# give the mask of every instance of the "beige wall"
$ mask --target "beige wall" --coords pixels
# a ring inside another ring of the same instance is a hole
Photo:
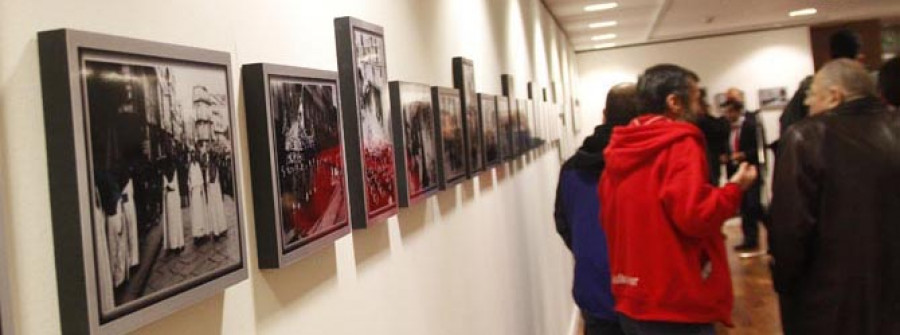
[[[12,289],[12,311],[19,334],[60,334],[43,120],[36,37],[38,30],[70,28],[231,52],[236,71],[243,63],[262,62],[337,70],[332,18],[349,14],[385,27],[389,79],[452,86],[451,57],[462,56],[474,59],[477,89],[481,92],[500,94],[500,73],[514,73],[523,98],[526,80],[545,88],[554,80],[567,97],[576,78],[573,49],[538,0],[375,0],[277,1],[199,0],[195,1],[3,0],[0,4],[0,182],[3,194],[4,249],[1,254],[8,263]],[[559,163],[556,152],[551,151],[533,160],[522,160],[455,187],[368,230],[356,231],[310,258],[280,271],[256,271],[255,234],[247,229],[250,278],[219,295],[139,330],[144,334],[560,334],[570,331],[574,306],[569,296],[572,260],[552,228],[552,203]],[[247,150],[238,75],[233,78],[238,115],[238,136]],[[252,201],[249,195],[243,198],[245,227],[253,227]],[[246,150],[238,156],[246,172],[249,168]],[[249,191],[249,174],[243,173],[244,188]]]

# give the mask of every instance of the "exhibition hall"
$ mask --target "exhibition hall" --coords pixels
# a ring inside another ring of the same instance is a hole
[[[900,227],[900,35],[900,3],[895,0],[718,1],[714,0],[384,0],[286,1],[192,0],[175,2],[0,0],[0,335],[15,334],[547,334],[900,334]]]

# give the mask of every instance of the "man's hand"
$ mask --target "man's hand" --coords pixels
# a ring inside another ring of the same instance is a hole
[[[731,161],[734,162],[738,163],[746,161],[746,154],[743,152],[737,152],[731,154]]]
[[[737,184],[741,189],[741,190],[745,191],[750,188],[757,179],[758,173],[756,167],[745,162],[740,164],[737,172],[731,177],[730,182]]]

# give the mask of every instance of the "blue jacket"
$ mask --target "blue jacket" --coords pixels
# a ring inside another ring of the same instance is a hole
[[[612,130],[612,126],[602,125],[596,128],[594,134],[587,138],[579,151],[562,165],[558,183],[554,215],[558,232],[573,254],[575,262],[573,292],[574,300],[583,312],[599,319],[615,321],[614,302],[611,291],[610,274],[606,238],[600,223],[600,207],[597,187],[604,165],[602,152],[608,143]]]

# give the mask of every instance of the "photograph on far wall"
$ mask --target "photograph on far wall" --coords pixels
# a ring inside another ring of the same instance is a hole
[[[531,101],[524,99],[517,99],[517,129],[516,144],[519,154],[523,154],[527,152],[531,149],[531,136],[529,126],[529,119],[528,115],[531,108],[529,106]]]
[[[780,109],[785,107],[788,103],[790,98],[788,95],[786,87],[778,87],[774,88],[761,89],[758,91],[759,99],[759,105],[761,110]]]
[[[462,94],[463,116],[466,151],[469,153],[467,158],[468,162],[467,172],[469,177],[473,177],[476,173],[483,170],[485,165],[484,160],[482,140],[482,122],[479,112],[475,84],[475,79],[474,68],[472,60],[460,57],[456,57],[452,59],[454,87],[461,90]]]
[[[389,101],[384,35],[382,27],[350,17],[335,18],[335,27],[344,131],[347,158],[348,186],[350,197],[351,223],[354,228],[367,228],[370,222],[382,221],[398,212],[396,177],[394,158],[394,141]]]
[[[499,133],[497,117],[497,97],[493,95],[478,93],[479,109],[482,116],[483,124],[483,131],[484,155],[485,165],[488,167],[498,164],[502,161],[498,146],[499,137]]]
[[[243,67],[247,128],[250,151],[257,245],[260,268],[280,268],[318,250],[349,232],[349,213],[343,157],[337,77],[336,72],[266,64],[248,64]]]
[[[395,134],[395,161],[397,165],[399,205],[405,208],[439,190],[440,183],[438,176],[437,135],[436,128],[437,114],[433,109],[431,87],[427,85],[416,83],[394,81],[390,83],[391,102]]]
[[[502,96],[504,96],[511,100],[516,98],[516,90],[514,76],[510,74],[501,74],[501,86]]]
[[[231,56],[227,53],[69,30],[58,30],[39,33],[40,54],[48,147],[58,280],[61,306],[86,305],[89,310],[63,310],[63,328],[78,333],[127,332],[246,278],[240,192],[237,170],[233,101],[230,77]],[[74,104],[58,103],[75,98]]]
[[[498,116],[497,120],[498,124],[498,143],[499,159],[503,160],[507,160],[513,156],[514,152],[512,144],[512,138],[513,120],[510,114],[510,108],[509,99],[504,96],[497,96],[497,112]]]
[[[724,112],[721,106],[726,101],[727,97],[726,93],[722,92],[714,95],[713,100],[713,107],[719,116],[723,115]]]
[[[447,188],[465,180],[466,174],[466,160],[468,156],[465,151],[464,140],[462,109],[460,90],[442,87],[432,87],[433,110],[440,114],[435,128],[440,135],[438,149],[438,155],[441,168],[441,188]]]
[[[581,111],[580,100],[573,97],[570,108],[571,108],[571,114],[573,134],[576,135],[581,131]]]

